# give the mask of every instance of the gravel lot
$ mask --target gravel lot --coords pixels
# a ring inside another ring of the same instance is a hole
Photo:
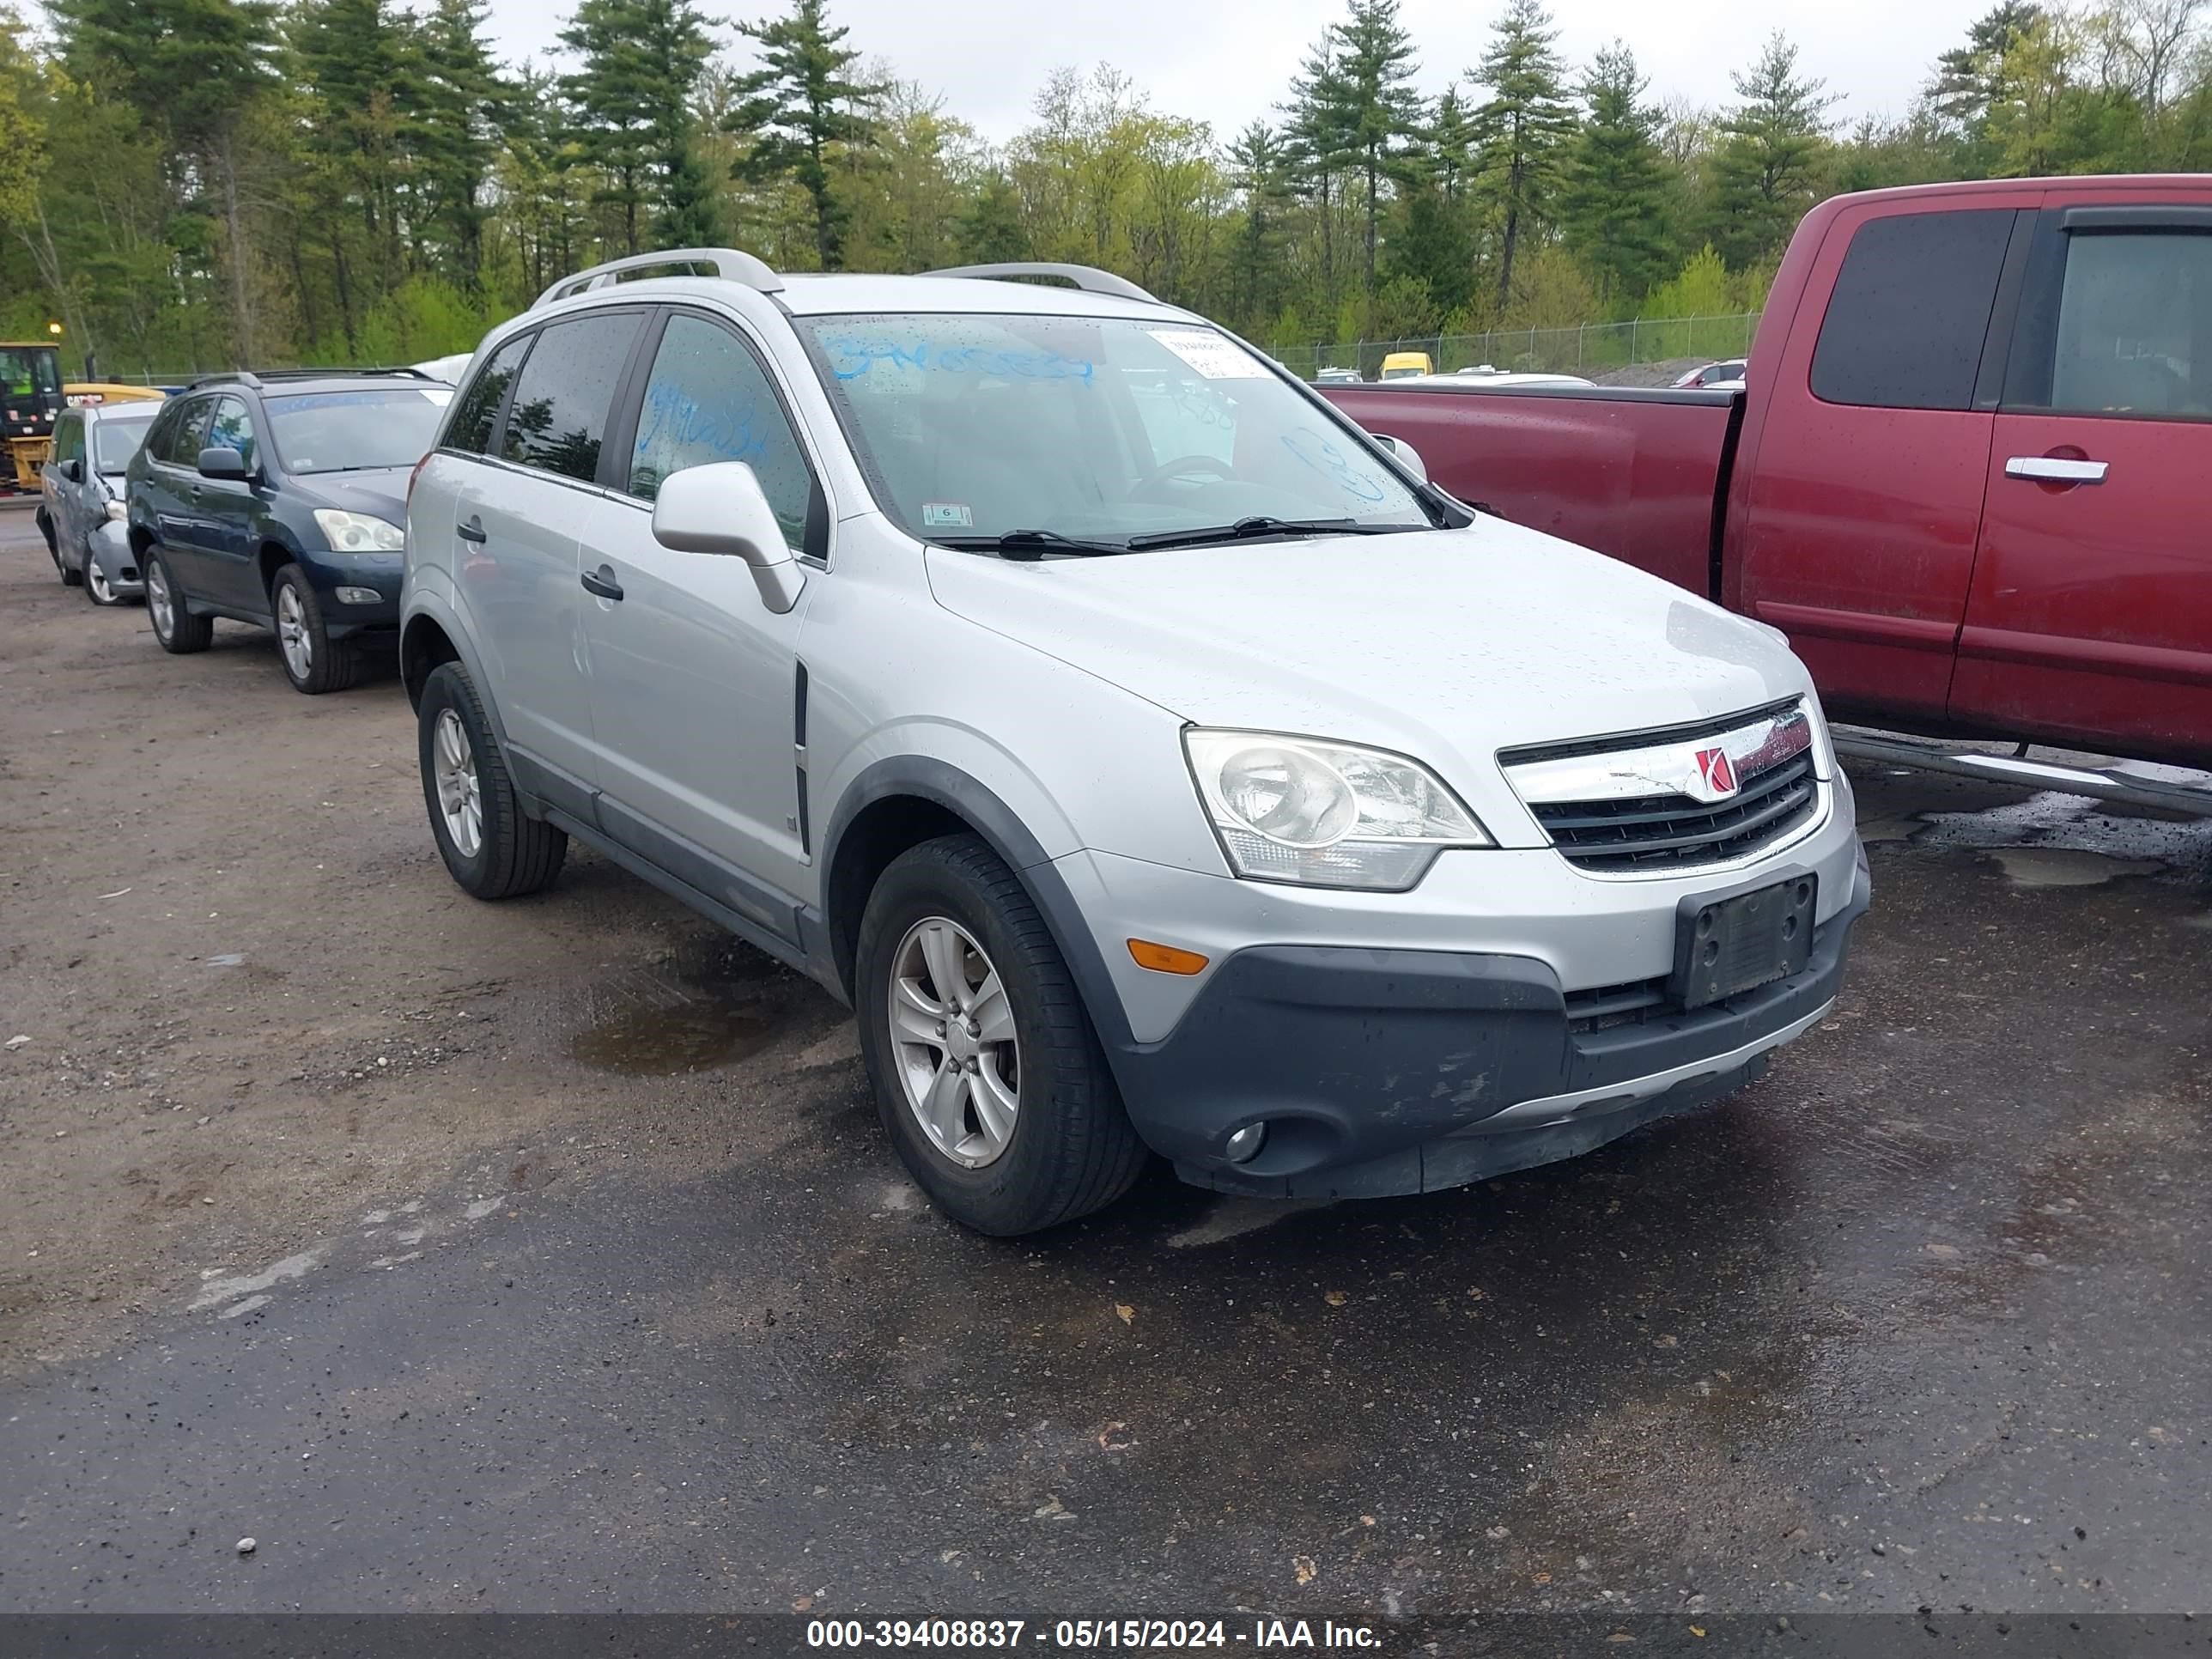
[[[203,657],[164,656],[137,607],[102,613],[55,581],[26,511],[0,507],[0,1610],[708,1608],[906,1613],[1120,1592],[1109,1612],[1247,1604],[1389,1619],[1482,1609],[2184,1611],[2212,1580],[2212,1206],[2207,1199],[2212,832],[1952,780],[1860,777],[1877,891],[1838,1013],[1742,1097],[1573,1163],[1430,1199],[1311,1207],[1221,1201],[1158,1178],[1113,1213],[1022,1245],[986,1243],[935,1218],[878,1139],[844,1016],[826,997],[586,853],[543,897],[488,908],[455,891],[430,848],[404,694],[390,676],[321,700],[288,689],[267,635],[224,624]]]

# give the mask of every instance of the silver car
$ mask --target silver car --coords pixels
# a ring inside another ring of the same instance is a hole
[[[945,1212],[982,1232],[1019,1235],[1106,1205],[1158,1153],[1187,1181],[1245,1194],[1369,1196],[1438,1189],[1577,1153],[1741,1086],[1830,1009],[1870,886],[1851,805],[1809,678],[1781,635],[1617,562],[1469,510],[1427,483],[1409,449],[1364,433],[1237,338],[1106,273],[1066,266],[989,267],[915,277],[781,276],[732,249],[624,259],[564,281],[486,340],[410,492],[401,647],[432,833],[455,881],[487,900],[545,888],[574,836],[850,1002],[881,1121],[908,1170]],[[617,281],[672,264],[716,273]]]
[[[128,538],[124,474],[162,404],[155,400],[67,407],[56,420],[53,456],[41,466],[41,496],[36,520],[63,583],[82,586],[94,605],[112,605],[143,593],[142,575]]]

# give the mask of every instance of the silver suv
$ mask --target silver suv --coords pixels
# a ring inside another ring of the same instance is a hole
[[[1006,265],[912,276],[790,276],[735,250],[690,250],[616,262],[566,280],[486,339],[410,491],[402,651],[433,834],[455,880],[487,900],[544,888],[574,836],[851,1003],[884,1125],[909,1170],[945,1212],[986,1233],[1024,1234],[1108,1204],[1158,1152],[1188,1182],[1238,1194],[1374,1195],[1432,1190],[1574,1154],[1745,1084],[1832,1006],[1869,886],[1851,806],[1808,677],[1779,635],[1613,561],[1469,510],[1426,483],[1416,455],[1360,430],[1243,342],[1102,271]]]

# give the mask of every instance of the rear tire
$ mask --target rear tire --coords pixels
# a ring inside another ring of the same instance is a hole
[[[79,586],[82,580],[82,571],[71,571],[64,562],[59,551],[58,536],[51,518],[42,508],[36,515],[36,525],[46,544],[50,556],[63,585],[69,586]]]
[[[162,649],[174,654],[189,654],[206,650],[212,639],[213,618],[191,614],[164,556],[157,550],[149,548],[144,566],[148,610],[154,631]]]
[[[928,842],[905,852],[885,870],[867,901],[855,952],[861,1048],[884,1128],[909,1172],[939,1206],[959,1223],[985,1235],[1012,1237],[1049,1228],[1103,1207],[1122,1195],[1140,1176],[1149,1154],[1130,1123],[1079,991],[1042,917],[1018,877],[977,836],[961,835]],[[957,989],[937,985],[941,969],[915,954],[916,936],[934,927],[957,943]],[[957,1048],[931,1041],[931,1007],[957,1012],[979,1014]],[[976,1079],[936,1107],[937,1049]],[[1012,1039],[990,1039],[994,980],[1012,1021]],[[1009,1069],[1016,1103],[1008,1132],[994,1131],[984,1107],[1003,1121]],[[981,1073],[966,1057],[981,1029]],[[939,1117],[934,1132],[923,1121],[933,1109]]]
[[[418,708],[418,753],[426,804],[441,856],[456,884],[477,899],[495,901],[537,892],[553,883],[565,860],[568,837],[559,828],[526,816],[474,685],[459,662],[447,662],[436,668],[424,684]]]
[[[298,564],[287,564],[277,572],[270,588],[272,622],[278,636],[280,657],[287,678],[295,690],[310,696],[348,690],[359,678],[362,668],[361,658],[349,643],[331,639],[318,597]]]

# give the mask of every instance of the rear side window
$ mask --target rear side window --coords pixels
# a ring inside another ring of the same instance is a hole
[[[2139,233],[2069,235],[2058,307],[2049,401],[2053,411],[2196,418],[2212,416],[2212,234]]]
[[[444,441],[447,447],[477,454],[489,453],[497,411],[532,337],[526,333],[505,342],[486,363],[458,400]]]
[[[167,446],[159,453],[160,458],[176,465],[196,467],[200,449],[204,447],[204,438],[212,409],[212,400],[203,398],[186,404],[170,428]]]
[[[802,547],[812,484],[808,465],[768,376],[750,348],[728,329],[699,317],[678,313],[667,322],[644,392],[628,478],[629,492],[648,501],[655,499],[662,479],[683,469],[714,463],[739,460],[750,465],[792,547]]]
[[[1975,382],[2014,215],[2011,210],[1997,209],[1893,216],[1863,224],[1852,239],[1824,318],[1810,379],[1814,394],[1826,402],[1871,407],[1965,410],[1972,405]]]
[[[527,357],[509,410],[503,440],[503,457],[509,460],[586,482],[594,481],[616,389],[642,320],[637,313],[593,313],[543,329]]]

